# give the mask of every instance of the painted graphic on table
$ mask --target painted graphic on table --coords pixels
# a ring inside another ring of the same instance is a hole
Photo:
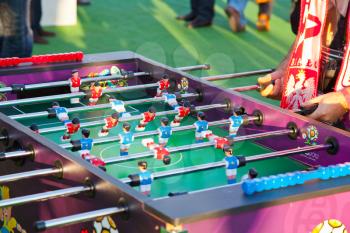
[[[313,229],[311,233],[348,233],[344,224],[338,220],[334,219],[328,219],[330,220],[326,220],[318,225]]]
[[[312,125],[310,126],[309,126],[305,129],[302,130],[302,136],[305,141],[305,144],[310,145],[315,145],[317,144],[317,140],[319,135],[319,133],[316,127]]]
[[[15,217],[12,216],[12,207],[7,207],[5,208],[0,208],[0,223],[1,221],[0,233],[13,233],[17,232],[22,233],[26,233],[26,229],[25,231],[18,222]],[[0,186],[0,200],[10,199],[10,191],[9,187],[5,186]]]
[[[106,217],[100,217],[96,219],[93,223],[93,228],[92,233],[119,233],[117,226],[114,220],[109,216],[104,216]],[[90,232],[86,229],[82,229],[80,233],[88,233]]]

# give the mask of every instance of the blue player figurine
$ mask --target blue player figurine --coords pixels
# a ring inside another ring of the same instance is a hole
[[[168,141],[172,134],[172,128],[173,127],[169,126],[169,119],[167,117],[163,117],[162,119],[161,117],[161,125],[158,129],[159,135],[159,145],[165,147],[167,146]]]
[[[129,154],[128,151],[132,142],[134,141],[134,137],[133,132],[130,131],[131,127],[131,126],[128,122],[124,122],[126,123],[123,123],[123,131],[119,134],[120,142],[120,156],[126,156]]]
[[[204,112],[198,112],[197,116],[197,120],[194,124],[194,125],[196,128],[195,133],[196,143],[204,142],[203,141],[203,140],[206,136],[205,135],[207,134],[208,130],[208,123],[205,119],[205,117],[206,117]]]
[[[90,136],[90,130],[86,129],[82,129],[82,138],[80,139],[81,149],[79,152],[82,158],[85,159],[89,156],[93,146],[93,139],[88,137]]]
[[[86,129],[82,129],[82,138],[79,140],[72,140],[71,142],[73,146],[71,151],[79,151],[79,153],[83,159],[89,162],[93,165],[105,171],[106,171],[105,165],[106,165],[104,161],[100,158],[90,154],[93,147],[93,139],[89,138],[90,134],[90,130]]]
[[[235,156],[233,154],[233,150],[230,146],[226,145],[225,145],[223,149],[225,156],[224,160],[226,165],[225,164],[227,180],[228,184],[232,184],[236,183],[237,168],[239,167],[239,159]]]
[[[229,119],[230,123],[229,128],[229,134],[231,138],[235,138],[240,127],[243,124],[244,120],[242,116],[237,114],[236,112],[233,112],[233,114]]]
[[[52,108],[48,110],[49,114],[49,118],[57,116],[56,117],[62,122],[64,122],[69,120],[68,111],[65,107],[60,107],[60,106],[58,102],[53,102],[52,104]]]
[[[139,175],[140,185],[140,192],[147,196],[149,196],[151,191],[151,185],[153,180],[153,176],[152,173],[147,170],[148,166],[147,162],[145,161],[142,161],[138,162],[138,167],[140,171]]]

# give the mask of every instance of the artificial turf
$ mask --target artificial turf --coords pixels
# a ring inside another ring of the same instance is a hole
[[[212,27],[193,30],[185,28],[184,23],[175,19],[177,14],[186,14],[189,10],[189,1],[169,0],[163,1],[159,0],[125,1],[104,0],[100,1],[93,0],[91,6],[78,7],[78,24],[74,26],[56,27],[48,27],[47,29],[57,32],[57,36],[51,39],[49,45],[35,45],[33,54],[40,54],[82,50],[86,53],[96,53],[127,50],[133,51],[160,62],[175,67],[207,63],[212,65],[212,69],[208,71],[198,71],[192,73],[198,76],[204,76],[210,74],[220,74],[275,67],[288,51],[290,45],[294,39],[289,23],[290,1],[280,0],[274,1],[274,5],[270,32],[260,32],[255,29],[255,24],[258,8],[254,1],[250,1],[246,10],[248,25],[246,32],[235,34],[230,31],[224,9],[226,0],[217,0],[215,7],[216,16]],[[232,80],[228,80],[217,82],[220,86],[227,87],[240,86],[256,83],[255,77]],[[252,96],[259,97],[257,92],[247,92]],[[277,104],[277,102],[265,100]]]

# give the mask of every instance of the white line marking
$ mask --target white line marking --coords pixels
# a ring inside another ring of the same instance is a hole
[[[14,106],[12,106],[13,108],[23,114],[25,114],[25,112]]]

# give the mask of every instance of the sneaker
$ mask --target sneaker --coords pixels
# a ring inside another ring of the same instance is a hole
[[[56,33],[48,31],[46,31],[42,29],[41,30],[40,29],[38,33],[40,36],[47,37],[52,37],[56,36]]]
[[[39,44],[47,44],[49,43],[48,40],[41,36],[37,33],[34,33],[33,38],[34,43]]]
[[[190,14],[179,16],[177,16],[176,19],[179,20],[187,21],[188,22],[194,20],[196,16],[195,15],[193,12],[188,13]]]
[[[260,14],[258,17],[258,22],[257,20],[256,26],[259,31],[269,31],[270,29],[270,19],[269,15],[265,14]]]
[[[225,10],[225,12],[228,18],[228,22],[230,27],[233,32],[241,32],[245,31],[245,26],[240,24],[240,13],[232,7],[227,7]]]
[[[204,27],[208,27],[212,25],[212,21],[208,20],[206,20],[195,18],[197,19],[195,19],[187,24],[187,27],[191,29],[196,28]]]

